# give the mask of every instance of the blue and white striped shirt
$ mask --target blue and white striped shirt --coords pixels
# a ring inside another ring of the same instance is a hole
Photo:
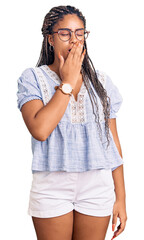
[[[115,144],[111,131],[110,132],[110,144],[107,150],[106,146],[107,146],[105,131],[104,119],[101,102],[94,88],[93,89],[97,98],[99,109],[103,143],[101,142],[92,106],[88,92],[83,82],[76,101],[73,95],[71,97],[65,112],[63,116],[53,131],[45,141],[40,141],[31,136],[31,145],[33,157],[31,169],[33,173],[40,171],[56,171],[79,172],[88,171],[94,169],[111,168],[112,171],[122,164],[124,163]],[[57,74],[46,65],[41,65],[43,66],[32,68],[26,68],[18,79],[17,104],[18,109],[21,110],[22,105],[27,102],[36,99],[42,100],[45,106],[47,104],[55,92],[54,87],[60,85],[61,81]],[[121,95],[117,87],[113,83],[109,76],[103,71],[96,70],[97,75],[107,92],[107,93],[111,100],[110,118],[115,118],[123,100]]]

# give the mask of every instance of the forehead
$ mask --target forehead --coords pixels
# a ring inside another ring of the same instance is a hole
[[[65,15],[62,20],[61,18],[56,25],[55,24],[54,30],[60,28],[68,28],[72,30],[74,30],[78,28],[84,28],[84,25],[82,20],[75,14],[67,14],[69,15]]]

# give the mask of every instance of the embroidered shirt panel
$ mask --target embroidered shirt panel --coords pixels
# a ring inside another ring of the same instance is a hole
[[[86,97],[88,94],[84,81],[77,96],[77,102],[75,99],[73,95],[70,97],[70,106],[71,119],[71,123],[75,124],[80,123],[85,123],[87,122],[86,105]],[[61,84],[61,80],[57,74],[53,71],[46,65],[44,65],[39,68],[35,68],[39,81],[43,95],[43,96],[45,100],[45,104],[50,100],[51,96],[50,89],[49,89],[47,80],[44,76],[41,69],[45,70],[44,71],[51,79],[56,85],[60,85]],[[98,71],[97,72],[98,78],[103,85],[104,87],[105,85],[105,76],[102,72]],[[99,110],[100,116],[100,121],[104,121],[103,116],[102,106],[99,100],[98,96],[97,96],[100,107],[100,112]],[[64,120],[63,118],[61,121]],[[91,117],[94,118],[94,116]]]

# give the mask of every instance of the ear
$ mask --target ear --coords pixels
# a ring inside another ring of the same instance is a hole
[[[54,36],[49,34],[48,36],[48,40],[49,44],[53,46],[54,44],[53,37]]]

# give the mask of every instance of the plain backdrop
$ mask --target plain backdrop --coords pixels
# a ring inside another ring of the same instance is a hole
[[[144,57],[144,37],[143,32],[144,14],[143,1],[137,0],[112,0],[78,1],[74,0],[60,1],[56,0],[50,1],[41,0],[41,1],[28,0],[22,1],[12,0],[14,1],[5,1],[1,7],[0,21],[1,41],[0,47],[1,59],[1,105],[0,109],[1,115],[0,119],[1,147],[0,154],[1,152],[0,198],[1,239],[30,240],[37,240],[31,218],[27,213],[29,197],[29,193],[32,179],[31,166],[32,157],[31,146],[31,136],[22,118],[21,112],[17,109],[17,80],[25,69],[29,67],[35,67],[39,57],[43,38],[41,31],[42,24],[45,16],[52,7],[60,5],[71,5],[80,9],[87,20],[87,28],[90,32],[89,38],[87,39],[88,53],[94,64],[95,68],[106,72],[111,78],[113,82],[118,88],[123,98],[123,102],[117,116],[117,127],[123,155],[126,192],[126,199],[128,220],[125,231],[116,238],[120,240],[142,239],[143,233],[144,195],[143,194],[144,168],[144,140],[143,107],[144,103],[143,99],[144,95],[144,71],[143,67]],[[111,239],[113,234],[111,221],[107,233],[106,240]]]

